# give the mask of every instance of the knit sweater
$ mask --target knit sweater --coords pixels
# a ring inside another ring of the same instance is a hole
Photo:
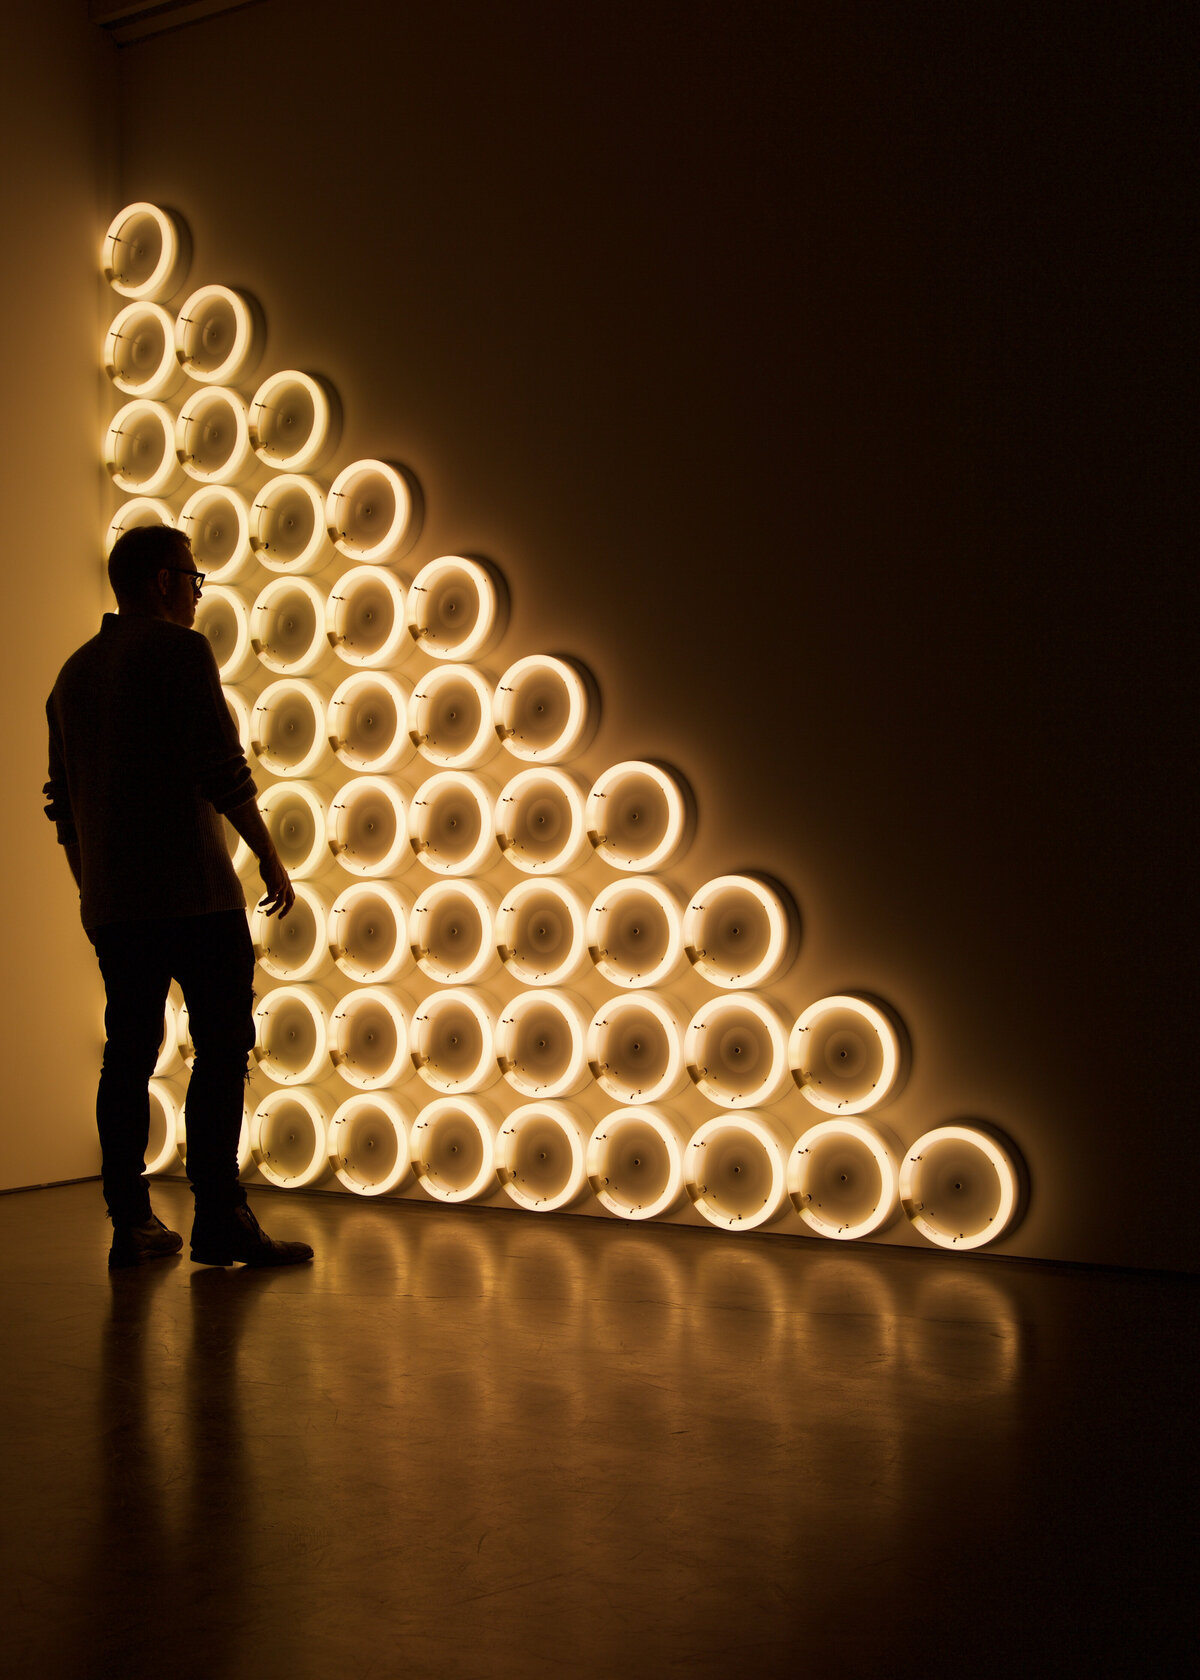
[[[255,796],[255,786],[223,695],[214,655],[204,635],[163,619],[125,613],[104,615],[99,634],[79,648],[63,666],[47,703],[49,754],[46,815],[56,823],[60,844],[78,844],[81,863],[81,917],[86,929],[117,922],[192,915],[245,907],[244,894],[230,860],[221,815]]]

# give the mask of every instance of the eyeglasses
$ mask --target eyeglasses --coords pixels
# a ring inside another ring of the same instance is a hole
[[[165,567],[161,569],[179,573],[191,579],[194,593],[196,599],[200,598],[204,582],[207,574],[196,570],[178,567]]]

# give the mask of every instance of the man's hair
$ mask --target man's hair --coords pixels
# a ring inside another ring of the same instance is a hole
[[[137,603],[144,600],[158,571],[163,568],[176,566],[187,539],[175,528],[162,524],[153,524],[127,529],[114,543],[108,559],[108,574],[110,585],[118,604]]]

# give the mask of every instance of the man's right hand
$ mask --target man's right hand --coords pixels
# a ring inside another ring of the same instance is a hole
[[[268,855],[259,860],[260,873],[267,892],[257,907],[268,916],[278,914],[282,920],[287,915],[295,901],[295,891],[288,874],[276,853],[273,849]]]

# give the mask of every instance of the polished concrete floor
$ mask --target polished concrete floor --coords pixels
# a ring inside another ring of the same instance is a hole
[[[413,1676],[920,1676],[1191,1674],[1194,1670],[1196,1280],[660,1227],[267,1191],[254,1198],[267,1229],[314,1242],[315,1265],[274,1273],[201,1269],[180,1258],[109,1276],[98,1186],[84,1184],[1,1197],[4,1673],[34,1679],[159,1676],[315,1680]],[[155,1209],[187,1233],[187,1191],[159,1185]]]

